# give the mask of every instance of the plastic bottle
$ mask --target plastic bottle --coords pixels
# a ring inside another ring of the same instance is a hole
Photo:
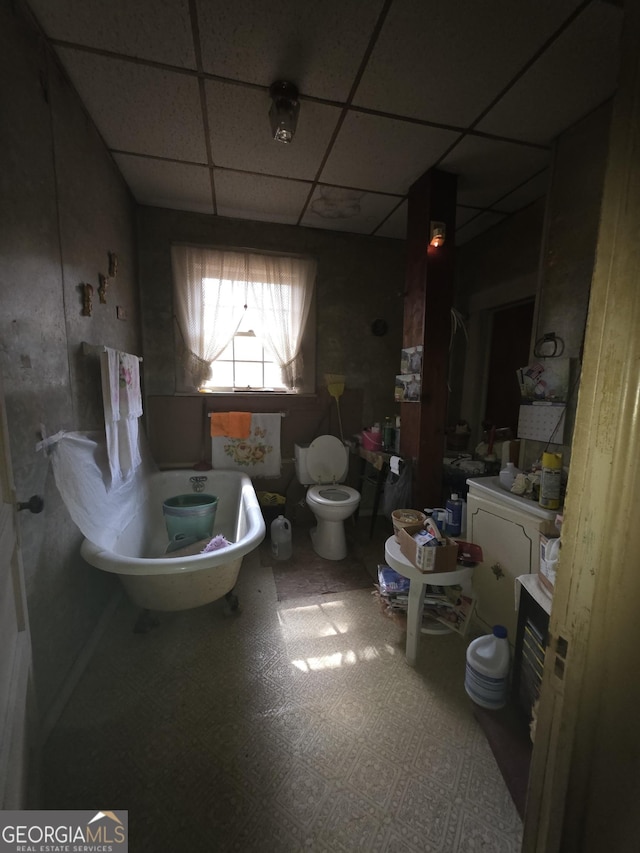
[[[517,474],[521,473],[520,470],[515,467],[514,463],[508,462],[500,471],[499,476],[499,480],[501,487],[508,491],[510,491],[514,483]]]
[[[472,641],[468,647],[466,657],[465,689],[470,698],[478,705],[484,708],[498,710],[507,703],[510,660],[510,651],[507,635],[507,629],[501,625],[495,625],[492,634],[480,637]]]
[[[446,501],[446,514],[445,531],[447,535],[453,537],[460,536],[462,529],[462,518],[463,502],[457,493],[452,493],[451,498]]]
[[[542,457],[542,464],[540,481],[539,502],[540,506],[549,509],[557,509],[560,505],[560,492],[562,472],[562,453],[555,453],[543,452]]]
[[[292,554],[291,524],[283,515],[279,515],[276,519],[273,520],[270,527],[272,556],[278,560],[285,560],[290,558]]]

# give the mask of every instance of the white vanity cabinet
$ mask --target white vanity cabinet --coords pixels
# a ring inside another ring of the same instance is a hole
[[[506,491],[500,486],[498,477],[468,479],[467,514],[467,540],[482,547],[483,561],[473,571],[473,589],[476,600],[476,618],[489,633],[496,623],[506,626],[511,645],[515,643],[517,622],[515,603],[515,578],[521,575],[539,572],[540,528],[554,522],[557,511],[544,510],[537,503]]]

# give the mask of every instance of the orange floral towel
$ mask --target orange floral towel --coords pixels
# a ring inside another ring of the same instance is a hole
[[[248,412],[216,412],[211,414],[211,437],[216,437],[221,436],[241,439],[249,437],[251,429],[251,422],[252,414]]]

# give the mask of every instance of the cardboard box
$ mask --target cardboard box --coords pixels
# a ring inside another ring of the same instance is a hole
[[[402,553],[417,569],[425,574],[456,571],[459,567],[457,563],[458,545],[454,540],[445,537],[446,545],[420,547],[413,537],[402,528],[396,534]]]

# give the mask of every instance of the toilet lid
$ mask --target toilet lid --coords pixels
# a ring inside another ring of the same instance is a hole
[[[307,470],[315,483],[326,484],[340,482],[344,479],[348,465],[348,454],[345,446],[337,437],[328,435],[318,437],[312,441],[307,450]]]

